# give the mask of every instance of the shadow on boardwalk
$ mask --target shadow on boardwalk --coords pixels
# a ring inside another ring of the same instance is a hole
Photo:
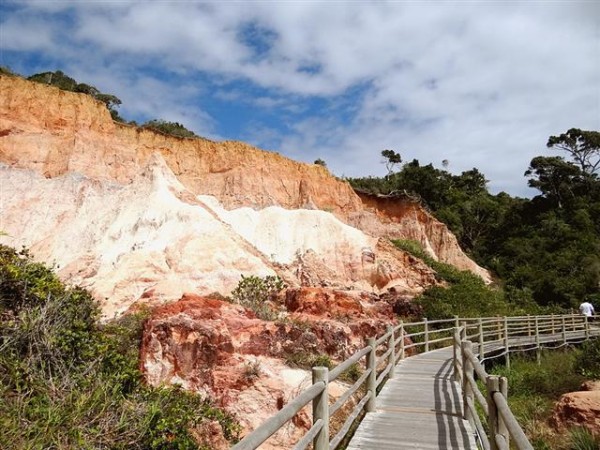
[[[360,449],[477,449],[473,432],[468,422],[462,419],[462,395],[459,385],[452,379],[452,348],[447,348],[410,357],[400,362],[396,367],[395,376],[387,382],[377,399],[377,410],[366,415],[348,446],[347,450]]]

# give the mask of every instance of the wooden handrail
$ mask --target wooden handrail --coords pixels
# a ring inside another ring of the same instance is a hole
[[[593,336],[600,336],[600,329],[591,329],[586,317],[573,314],[568,315],[459,318],[402,322],[394,326],[389,326],[384,334],[369,339],[367,344],[331,370],[323,367],[313,368],[313,384],[293,399],[282,409],[235,445],[231,450],[254,450],[280,429],[304,407],[313,402],[313,425],[294,447],[294,450],[303,450],[313,443],[313,450],[333,450],[345,439],[353,424],[363,413],[375,410],[377,390],[393,374],[396,363],[406,357],[406,351],[430,350],[430,346],[448,342],[454,347],[454,379],[461,384],[463,395],[463,417],[468,420],[477,432],[482,448],[493,450],[509,448],[510,439],[518,450],[532,448],[506,401],[507,381],[488,374],[483,363],[487,359],[503,356],[508,364],[510,352],[523,349],[539,351],[550,343],[558,343],[562,346],[572,342],[580,342]],[[328,384],[335,381],[348,369],[361,361],[365,370],[355,383],[330,406]],[[330,441],[329,430],[330,418],[360,392],[364,392],[361,399],[355,398],[356,404],[335,436]],[[476,401],[487,418],[488,436],[477,412]],[[478,379],[483,381],[487,388],[487,397],[480,392],[477,383]],[[413,339],[413,344],[405,344],[405,339]]]

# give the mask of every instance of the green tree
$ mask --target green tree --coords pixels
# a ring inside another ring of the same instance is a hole
[[[596,131],[585,131],[575,128],[571,128],[565,133],[555,136],[550,136],[546,146],[549,148],[556,148],[567,152],[583,172],[590,175],[597,173],[600,168],[600,132]]]
[[[393,171],[394,166],[399,165],[402,161],[401,155],[393,150],[386,149],[381,152],[381,154],[384,159],[383,161],[388,171],[389,176]]]
[[[547,157],[539,156],[532,159],[530,166],[524,175],[529,178],[528,185],[541,191],[544,196],[555,201],[558,207],[561,208],[564,201],[575,196],[582,185],[583,177],[582,171],[575,165],[566,161],[561,157]]]

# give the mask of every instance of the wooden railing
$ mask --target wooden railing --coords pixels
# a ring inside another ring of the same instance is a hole
[[[464,416],[477,430],[484,448],[499,449],[507,448],[509,436],[518,444],[524,435],[506,405],[506,382],[487,374],[482,363],[485,359],[504,355],[507,361],[511,349],[526,349],[534,344],[539,351],[545,343],[556,341],[548,340],[547,336],[559,337],[566,343],[575,338],[574,332],[578,334],[578,339],[585,339],[594,334],[583,316],[568,315],[564,316],[543,316],[480,318],[462,318],[404,323],[388,327],[387,332],[380,337],[368,338],[366,346],[331,370],[325,367],[313,367],[312,372],[312,385],[292,400],[282,409],[235,445],[231,450],[254,450],[291,420],[306,406],[312,402],[312,426],[296,444],[293,450],[303,450],[312,443],[314,450],[334,450],[347,436],[353,425],[362,413],[375,411],[377,393],[388,378],[393,376],[396,363],[409,355],[454,345],[454,375],[468,393],[464,400]],[[360,364],[364,369],[363,373],[334,403],[330,405],[328,384],[336,380],[355,364]],[[475,412],[474,398],[482,405],[490,423],[498,424],[492,429],[496,440],[505,439],[507,445],[491,446],[483,430],[483,425]],[[344,407],[354,405],[334,436],[330,436],[330,418]],[[476,387],[476,376],[490,383],[488,389],[489,402]],[[523,339],[511,347],[518,338],[528,337],[529,345]]]
[[[454,378],[461,385],[463,396],[463,417],[468,420],[478,436],[480,446],[485,450],[502,450],[511,448],[509,441],[513,440],[513,447],[519,450],[534,449],[507,404],[508,382],[506,378],[488,374],[484,365],[486,360],[503,356],[506,364],[510,366],[510,352],[535,350],[539,361],[541,348],[556,348],[570,344],[577,343],[590,338],[600,336],[600,328],[591,328],[586,316],[571,315],[530,316],[477,319],[476,323],[461,321],[461,326],[455,329],[453,342],[454,354]],[[479,379],[484,387],[485,395],[481,392],[477,383]],[[487,426],[487,431],[482,420],[482,416]],[[477,410],[482,411],[481,417]]]

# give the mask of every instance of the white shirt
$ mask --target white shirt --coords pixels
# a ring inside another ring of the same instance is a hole
[[[579,309],[581,314],[582,314],[589,317],[593,315],[595,311],[593,305],[588,302],[585,302],[580,305]]]

